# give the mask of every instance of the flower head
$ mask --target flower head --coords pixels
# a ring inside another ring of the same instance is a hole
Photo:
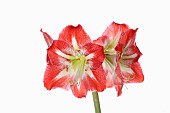
[[[47,50],[47,65],[44,77],[44,86],[49,90],[53,89],[58,87],[66,89],[66,90],[71,89],[74,95],[79,98],[84,97],[85,97],[88,91],[96,91],[100,92],[104,90],[106,87],[106,80],[103,68],[101,66],[105,57],[103,51],[104,51],[102,46],[97,44],[92,43],[90,38],[86,33],[82,27],[83,26],[79,25],[75,27],[70,25],[70,26],[65,27],[61,33],[60,34],[58,40],[51,41],[50,37],[47,33],[42,31],[43,34],[49,47]]]
[[[105,71],[106,75],[107,82],[106,85],[108,88],[114,86],[116,89],[118,93],[118,97],[122,92],[122,88],[124,84],[125,83],[138,82],[142,82],[144,78],[143,75],[142,70],[138,61],[138,60],[141,55],[141,53],[137,47],[135,42],[135,38],[137,29],[135,30],[129,28],[128,25],[124,24],[120,24],[113,22],[109,25],[101,37],[100,37],[96,40],[93,42],[101,45],[105,47],[104,48],[105,59],[102,65]]]
[[[121,76],[123,77],[123,82],[126,83],[139,82],[143,82],[144,78],[142,71],[142,70],[138,61],[138,60],[142,54],[138,48],[135,42],[135,40],[137,29],[136,30],[130,29],[129,30],[122,34],[122,35],[119,41],[119,45],[116,47],[116,51],[119,52],[119,60],[118,64],[121,72]]]

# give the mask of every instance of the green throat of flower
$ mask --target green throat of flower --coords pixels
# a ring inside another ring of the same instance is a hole
[[[93,75],[90,69],[90,67],[91,63],[90,65],[87,61],[89,61],[87,60],[93,58],[93,54],[92,54],[85,56],[83,50],[81,50],[78,46],[76,41],[74,37],[72,40],[73,46],[73,50],[72,55],[69,55],[64,53],[59,50],[56,51],[56,53],[66,59],[68,59],[63,62],[60,62],[66,66],[63,67],[65,67],[59,74],[57,77],[57,78],[61,78],[62,76],[69,75],[72,77],[72,82],[71,80],[70,84],[77,84],[79,85],[84,76],[87,74],[92,77],[93,77]]]
[[[62,71],[60,73],[58,77],[59,78],[65,75],[69,75],[68,74],[73,77],[73,83],[70,84],[79,84],[85,72],[85,70],[89,69],[88,68],[87,63],[88,57],[82,54],[79,50],[75,50],[73,55],[67,55],[60,51],[57,51],[57,54],[61,56],[66,59],[68,60],[64,62],[63,62],[66,68]]]
[[[115,39],[111,41],[111,42],[106,45],[105,44],[104,51],[105,57],[104,64],[103,64],[105,68],[108,68],[106,69],[111,71],[115,69],[116,64],[115,60],[117,56],[117,54],[114,48],[116,47],[118,40],[117,42],[117,38],[115,38]]]
[[[84,55],[80,55],[82,56],[78,56],[77,58],[71,60],[71,65],[68,70],[71,70],[69,71],[73,70],[75,75],[74,77],[74,81],[76,82],[80,82],[78,81],[81,77],[82,78],[83,75],[85,71],[85,68],[87,61],[86,57]]]

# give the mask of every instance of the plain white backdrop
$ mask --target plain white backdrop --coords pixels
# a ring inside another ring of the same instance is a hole
[[[61,89],[57,89],[50,91],[46,90],[43,85],[43,77],[46,65],[46,49],[47,47],[43,37],[40,31],[41,28],[46,31],[55,39],[57,39],[59,34],[65,26],[81,24],[85,30],[93,40],[101,35],[109,24],[114,21],[118,23],[126,23],[132,28],[139,28],[136,38],[136,42],[143,55],[139,60],[141,64],[145,77],[145,81],[140,84],[128,84],[124,87],[122,96],[118,97],[114,88],[108,89],[101,93],[99,93],[102,113],[163,113],[170,113],[170,81],[169,73],[170,67],[170,44],[169,40],[170,36],[170,15],[169,0],[139,0],[141,1],[133,0],[109,0],[111,1],[103,0],[87,0],[83,1],[79,0],[56,0],[52,1],[48,0],[14,0],[1,0],[0,3],[0,113],[94,113],[93,101],[91,92],[88,93],[86,98],[79,99],[73,96],[72,92]]]

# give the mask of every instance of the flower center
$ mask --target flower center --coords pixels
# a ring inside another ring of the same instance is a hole
[[[111,42],[107,44],[104,48],[104,52],[105,56],[106,56],[104,61],[103,66],[105,68],[113,73],[112,71],[114,70],[116,65],[116,60],[115,62],[117,55],[117,54],[114,48],[115,48],[116,44],[117,46],[116,40],[112,40]]]
[[[71,62],[71,66],[69,68],[70,71],[73,72],[74,76],[74,78],[73,82],[75,83],[79,83],[79,81],[82,77],[85,71],[85,67],[87,62],[87,58],[83,55],[78,56],[80,55],[76,56],[75,55],[75,59],[72,59]]]
[[[68,59],[63,62],[62,62],[65,66],[63,67],[65,67],[63,71],[61,71],[58,77],[59,78],[66,75],[70,75],[72,79],[71,85],[72,84],[77,84],[79,85],[84,76],[88,74],[88,75],[93,77],[93,75],[90,69],[90,65],[92,64],[88,63],[87,64],[88,59],[94,58],[92,57],[95,55],[91,54],[90,54],[86,56],[84,54],[84,50],[79,48],[79,47],[76,40],[75,39],[74,37],[72,40],[73,48],[72,55],[69,55],[64,53],[59,50],[56,51],[56,53],[66,59]]]
[[[67,55],[60,51],[57,51],[57,54],[61,56],[66,59],[68,60],[63,62],[62,62],[65,66],[64,70],[60,72],[60,75],[59,73],[58,78],[63,77],[61,76],[69,75],[73,77],[73,82],[70,84],[80,84],[81,79],[82,79],[85,74],[85,71],[89,69],[87,62],[87,61],[89,58],[89,56],[85,56],[80,50],[74,50],[73,55]]]

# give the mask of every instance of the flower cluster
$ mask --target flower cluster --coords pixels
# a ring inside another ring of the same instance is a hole
[[[58,40],[53,40],[50,35],[45,32],[41,31],[43,34],[46,42],[48,46],[47,53],[47,65],[46,70],[44,76],[44,86],[49,90],[60,87],[67,90],[71,89],[73,93],[76,97],[81,98],[86,96],[88,91],[94,91],[101,92],[108,88],[114,87],[117,91],[118,96],[121,95],[124,83],[138,83],[143,81],[144,79],[143,73],[138,60],[142,54],[136,45],[135,40],[137,29],[133,29],[129,28],[126,24],[120,24],[113,22],[106,29],[102,35],[96,40],[92,41],[89,36],[84,30],[81,25],[75,26],[70,25],[65,27],[60,34]]]

